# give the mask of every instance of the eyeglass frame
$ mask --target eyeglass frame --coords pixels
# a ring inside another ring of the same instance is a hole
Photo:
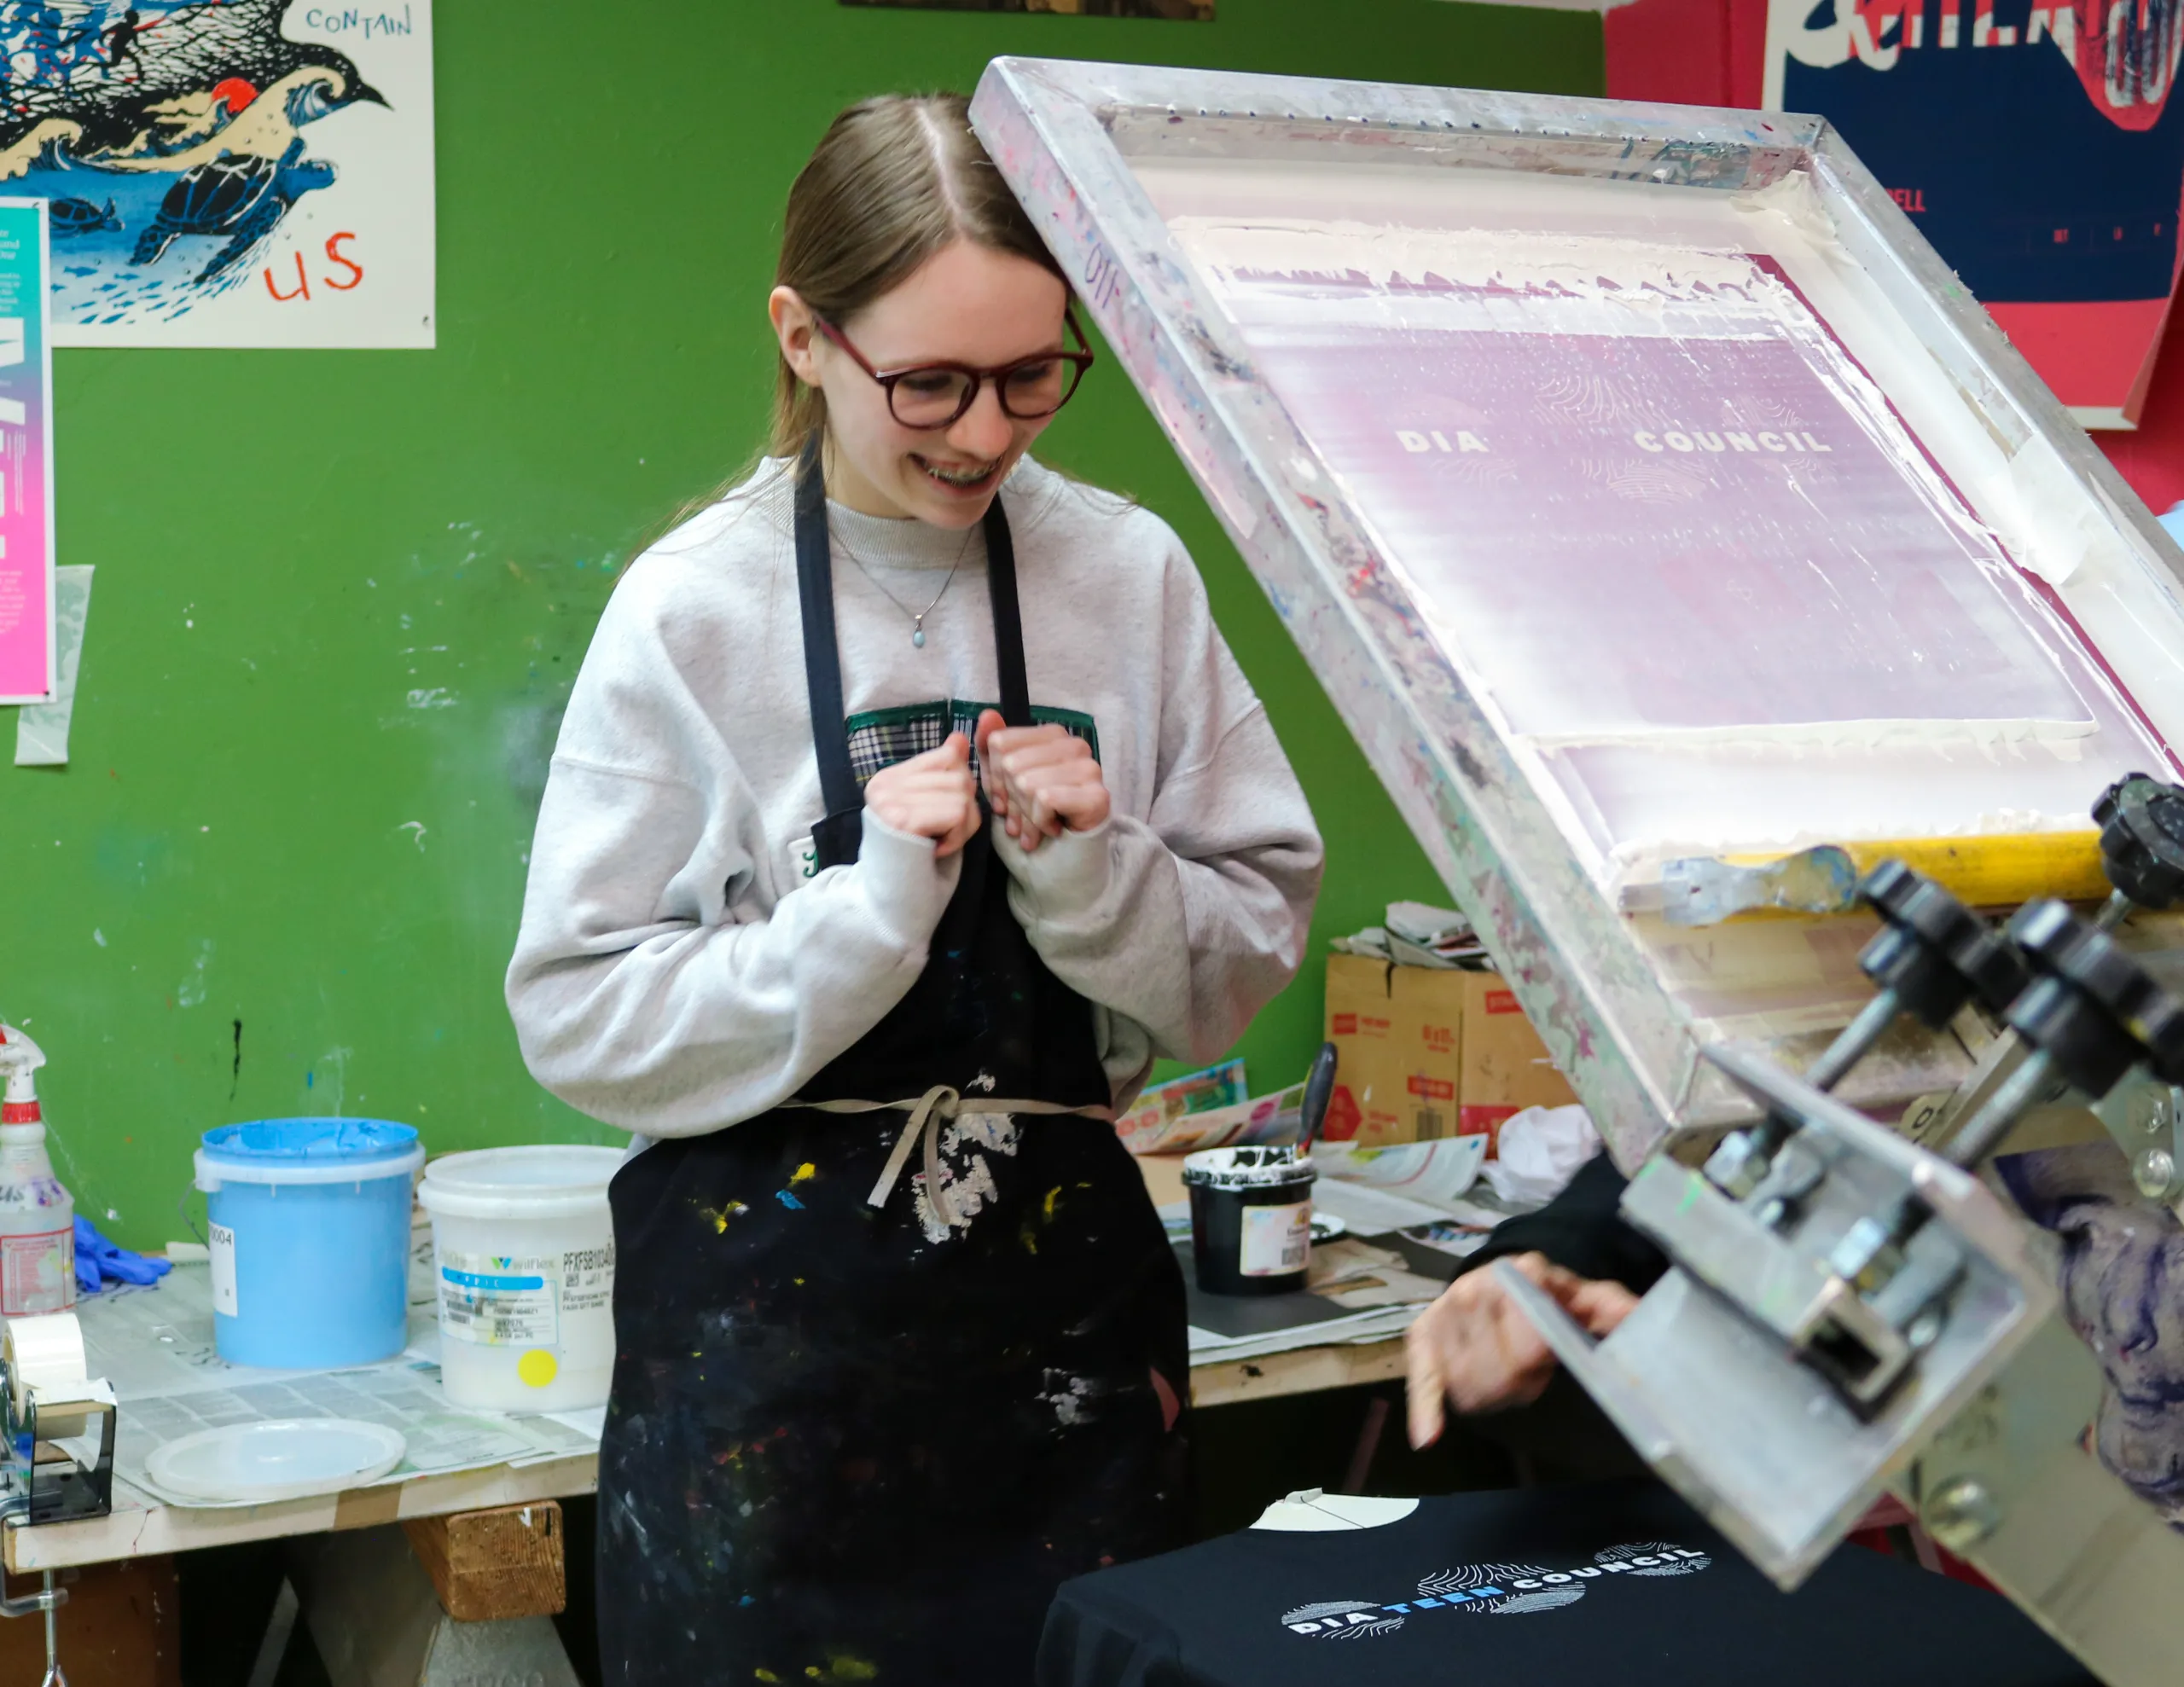
[[[890,416],[898,426],[919,432],[938,432],[952,426],[972,409],[982,388],[990,381],[1003,414],[1017,420],[1043,420],[1055,415],[1068,402],[1096,359],[1071,310],[1065,310],[1065,326],[1078,342],[1076,351],[1063,348],[1031,354],[1002,365],[984,368],[953,362],[938,361],[883,371],[874,367],[837,327],[815,313],[811,319],[816,332],[850,357],[858,368],[883,387]],[[896,385],[904,378],[933,373],[957,374],[970,378],[959,409],[944,420],[925,423],[907,422],[896,412]],[[1009,408],[1005,394],[1005,378],[1023,367],[1054,360],[1072,363],[1077,374],[1054,408],[1035,416],[1020,415]]]

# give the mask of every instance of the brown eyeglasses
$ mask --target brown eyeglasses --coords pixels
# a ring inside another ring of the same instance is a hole
[[[1065,322],[1078,349],[1041,352],[996,368],[982,368],[950,362],[936,362],[886,371],[875,368],[838,328],[821,317],[812,318],[818,332],[843,351],[885,390],[891,415],[898,424],[915,430],[935,431],[950,426],[969,411],[984,384],[991,381],[1004,414],[1019,420],[1038,420],[1053,415],[1068,401],[1095,358],[1072,314],[1066,311]]]

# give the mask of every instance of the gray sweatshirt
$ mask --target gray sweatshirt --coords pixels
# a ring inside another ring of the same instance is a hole
[[[822,809],[804,678],[793,549],[790,465],[770,459],[746,485],[677,530],[631,565],[608,603],[571,696],[542,804],[507,995],[526,1060],[540,1083],[586,1114],[652,1138],[707,1133],[774,1108],[880,1022],[918,977],[960,864],[866,814],[857,861],[815,872],[809,838]],[[1298,969],[1321,868],[1322,849],[1305,801],[1260,705],[1213,624],[1201,581],[1173,530],[1152,513],[1025,460],[1006,484],[1034,713],[1091,740],[1112,797],[1109,820],[1026,853],[997,832],[1014,911],[1050,970],[1094,1004],[1099,1050],[1118,1104],[1141,1086],[1156,1054],[1198,1062],[1218,1056]],[[999,695],[981,534],[863,515],[830,502],[839,643],[853,754],[860,776],[939,741]],[[918,648],[911,618],[936,598]]]

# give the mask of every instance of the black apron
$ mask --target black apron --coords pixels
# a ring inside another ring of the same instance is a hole
[[[1110,1099],[1086,1002],[1048,971],[1014,917],[985,815],[919,979],[897,1008],[781,1108],[706,1136],[655,1143],[613,1179],[618,1350],[600,1461],[599,1620],[605,1680],[617,1687],[692,1687],[712,1683],[1029,1684],[1043,1614],[1063,1579],[1181,1544],[1186,1523],[1182,1425],[1168,1422],[1188,1385],[1183,1290],[1178,1267],[1134,1164],[1107,1119],[1060,1109],[1104,1110]],[[827,816],[813,834],[821,868],[855,861],[863,809],[845,725],[822,478],[807,452],[797,490],[796,545],[811,716]],[[1003,716],[1031,723],[1010,533],[997,496],[984,523]]]

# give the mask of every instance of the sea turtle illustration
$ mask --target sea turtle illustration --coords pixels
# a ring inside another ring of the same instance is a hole
[[[119,230],[123,226],[112,198],[108,198],[102,207],[82,198],[53,198],[48,204],[50,234],[56,239],[83,235],[106,229]]]
[[[304,140],[299,136],[277,161],[265,157],[225,157],[195,165],[180,176],[168,189],[154,219],[139,237],[132,258],[139,265],[157,261],[177,236],[228,234],[232,237],[195,278],[200,283],[212,279],[274,230],[291,205],[305,192],[330,185],[337,174],[330,163],[302,160]]]

